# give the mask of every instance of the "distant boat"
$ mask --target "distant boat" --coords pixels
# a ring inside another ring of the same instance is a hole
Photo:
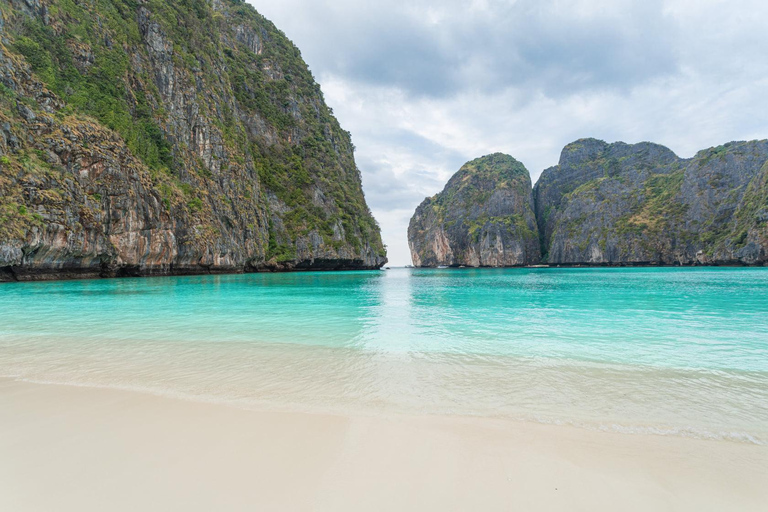
[[[416,268],[412,265],[406,265],[405,268]]]
[[[436,268],[441,269],[446,269],[450,267],[443,265],[441,265]]]

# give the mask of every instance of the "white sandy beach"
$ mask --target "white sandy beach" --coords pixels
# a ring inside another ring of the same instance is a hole
[[[331,511],[477,510],[694,511],[764,511],[768,498],[768,447],[731,442],[593,432],[581,429],[475,418],[429,417],[350,417],[249,411],[122,391],[34,384],[0,380],[0,511],[308,510]]]

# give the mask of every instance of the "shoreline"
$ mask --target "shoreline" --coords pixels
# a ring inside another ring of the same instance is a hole
[[[159,399],[226,408],[252,413],[302,415],[379,420],[397,418],[439,418],[458,421],[478,421],[501,422],[516,425],[528,425],[572,429],[589,433],[625,436],[655,437],[731,443],[742,445],[763,447],[768,450],[768,431],[717,429],[712,427],[623,422],[616,420],[591,421],[584,419],[568,419],[536,415],[522,416],[490,415],[477,412],[453,412],[426,410],[422,411],[366,408],[350,409],[348,405],[338,407],[292,403],[277,404],[271,401],[252,402],[212,395],[198,395],[187,392],[139,386],[128,386],[68,381],[60,381],[0,375],[0,388],[5,383],[17,383],[23,385],[46,386],[142,395]]]
[[[151,271],[126,271],[122,269],[105,273],[99,270],[84,268],[67,269],[62,271],[46,269],[30,269],[10,267],[0,267],[0,283],[26,283],[88,280],[171,277],[217,276],[232,275],[294,273],[319,272],[353,272],[376,271],[382,270],[386,262],[381,267],[369,266],[328,266],[306,267],[287,267],[283,268],[275,267],[215,269],[192,269]]]
[[[4,283],[30,283],[91,280],[145,278],[243,275],[256,274],[279,274],[325,272],[364,272],[385,270],[386,264],[379,267],[362,266],[358,267],[348,266],[330,267],[282,268],[266,267],[255,269],[211,269],[147,272],[114,272],[105,274],[88,269],[71,269],[58,272],[46,270],[41,272],[24,272],[31,269],[22,269],[7,267],[0,267],[0,285]],[[461,265],[443,267],[431,266],[391,266],[386,269],[455,270],[489,270],[534,269],[538,270],[555,269],[582,269],[673,268],[687,269],[695,268],[768,268],[768,262],[750,264],[735,262],[731,263],[691,264],[644,263],[575,263],[548,265],[526,265],[499,267],[476,267]]]
[[[492,269],[496,270],[509,269],[553,269],[564,268],[568,269],[577,268],[593,269],[634,268],[744,268],[768,268],[768,262],[763,262],[752,264],[748,264],[740,262],[708,263],[673,264],[645,262],[638,263],[570,263],[506,266],[502,267],[480,266],[476,267],[464,265],[405,267],[400,268],[429,269],[454,270],[465,270]]]
[[[0,508],[12,510],[209,510],[213,509],[330,510],[614,510],[761,510],[768,497],[768,447],[728,441],[590,431],[574,427],[537,424],[487,418],[389,415],[382,417],[255,411],[121,390],[30,383],[1,378],[0,387]]]

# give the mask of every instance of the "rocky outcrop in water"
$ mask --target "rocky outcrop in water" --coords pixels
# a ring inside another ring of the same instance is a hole
[[[408,230],[408,239],[414,265],[422,267],[451,266],[498,267],[529,265],[539,262],[540,251],[533,208],[530,174],[520,162],[507,155],[494,154],[467,163],[450,180],[442,192],[422,203],[411,220]]]
[[[630,144],[584,139],[568,145],[563,151],[558,165],[543,172],[533,191],[535,221],[526,219],[526,227],[534,221],[541,245],[542,261],[552,265],[760,265],[768,264],[768,141],[735,142],[702,151],[690,159],[682,159],[665,147],[650,143]],[[512,266],[537,262],[539,254],[530,249],[528,233],[519,224],[520,210],[512,209],[494,218],[492,236],[480,246],[483,258],[470,258],[454,256],[454,247],[468,247],[466,229],[451,231],[444,226],[470,226],[488,204],[477,200],[474,211],[444,200],[439,195],[422,203],[411,222],[409,238],[415,266],[457,265],[488,266]],[[508,247],[525,247],[526,257],[506,259]],[[486,200],[497,188],[488,183]],[[519,197],[525,196],[529,191],[520,190]],[[490,240],[504,241],[495,246]],[[445,190],[457,188],[449,183]],[[473,246],[469,255],[478,251]]]
[[[112,0],[95,4],[57,0],[9,0],[0,5],[0,280],[269,270],[378,268],[387,262],[378,227],[365,202],[349,134],[339,126],[298,51],[284,35],[249,6],[237,0]]]
[[[681,159],[665,147],[647,143],[632,145],[621,143],[609,144],[595,139],[584,139],[568,145],[563,151],[559,165],[544,171],[534,190],[538,222],[544,251],[550,264],[592,264],[596,265],[639,264],[691,265],[696,264],[762,264],[768,260],[768,141],[736,142],[699,152],[693,159]]]

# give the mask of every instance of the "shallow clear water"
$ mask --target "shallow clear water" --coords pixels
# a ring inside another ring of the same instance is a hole
[[[599,429],[722,438],[751,442],[768,442],[768,269],[717,268],[701,269],[628,269],[392,270],[385,272],[273,274],[2,284],[0,288],[0,376],[34,381],[123,388],[248,407],[332,412],[465,414],[570,424]]]

